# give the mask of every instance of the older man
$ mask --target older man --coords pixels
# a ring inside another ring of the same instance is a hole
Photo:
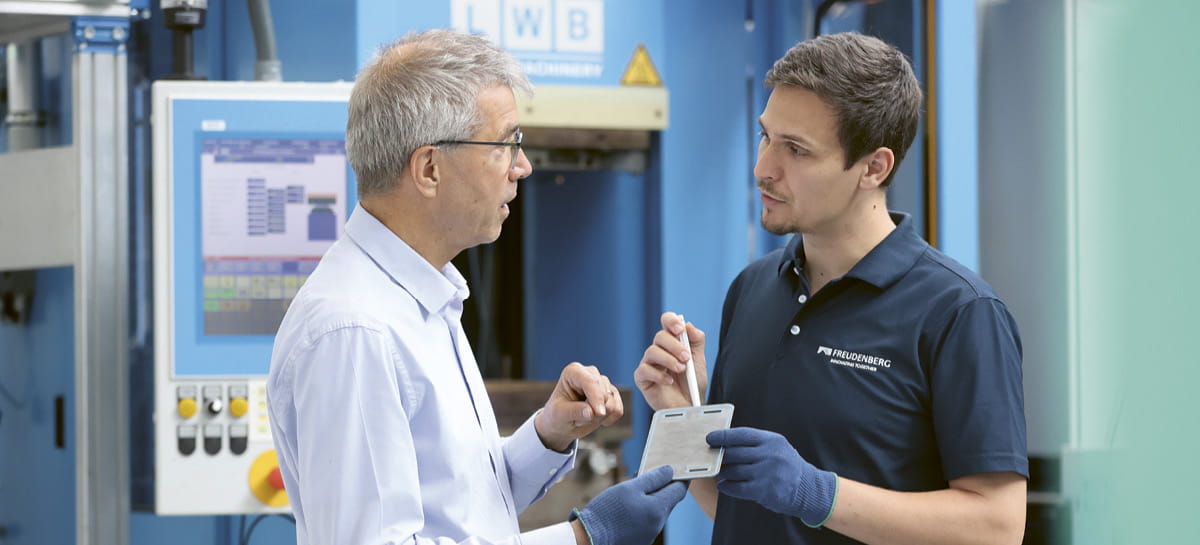
[[[649,544],[685,491],[667,467],[611,488],[563,523],[520,535],[516,517],[573,466],[575,440],[623,416],[621,400],[605,375],[575,362],[565,367],[547,404],[510,437],[500,438],[486,390],[459,320],[469,288],[450,260],[464,249],[497,240],[520,181],[533,170],[520,148],[521,133],[513,89],[528,91],[530,84],[513,58],[482,38],[445,31],[431,31],[407,36],[384,50],[359,76],[351,96],[347,135],[347,153],[357,176],[360,202],[346,224],[346,235],[330,249],[294,299],[276,337],[268,382],[269,410],[283,478],[296,515],[298,544],[369,543]]]

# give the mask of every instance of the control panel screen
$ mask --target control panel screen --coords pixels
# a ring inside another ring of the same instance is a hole
[[[200,172],[203,331],[205,335],[275,335],[290,301],[331,244],[341,236],[345,218],[348,168],[343,139],[248,138],[226,135],[201,139]]]

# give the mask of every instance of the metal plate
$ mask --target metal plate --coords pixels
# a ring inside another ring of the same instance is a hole
[[[711,448],[704,439],[709,432],[730,427],[734,407],[731,403],[682,408],[659,410],[654,414],[639,470],[639,475],[664,465],[669,465],[674,469],[674,480],[685,480],[714,476],[719,472],[723,455],[723,448]]]

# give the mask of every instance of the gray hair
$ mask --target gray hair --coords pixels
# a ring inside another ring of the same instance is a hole
[[[837,33],[802,42],[791,48],[767,73],[764,83],[769,87],[780,85],[801,88],[811,91],[833,108],[837,117],[839,142],[845,155],[845,168],[849,168],[860,159],[880,147],[887,147],[893,151],[897,168],[904,157],[916,134],[922,101],[922,92],[909,61],[902,52],[876,38],[854,33]],[[882,185],[889,185],[898,169],[894,168]]]
[[[476,102],[478,93],[499,85],[531,94],[532,87],[519,63],[509,54],[482,37],[448,30],[431,30],[410,34],[384,47],[358,75],[350,98],[346,137],[348,159],[356,174],[359,198],[389,190],[395,185],[413,152],[420,147],[440,141],[469,139],[485,122]]]

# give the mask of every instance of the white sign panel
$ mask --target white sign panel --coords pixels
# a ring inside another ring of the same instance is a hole
[[[451,0],[451,26],[460,31],[484,35],[515,55],[522,63],[529,75],[580,78],[597,78],[602,75],[604,62],[605,31],[604,0]]]

